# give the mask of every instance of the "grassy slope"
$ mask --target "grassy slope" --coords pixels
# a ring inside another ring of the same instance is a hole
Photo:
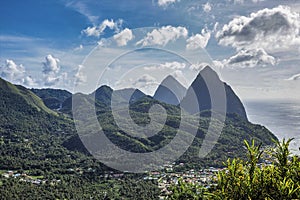
[[[57,113],[53,111],[46,107],[41,99],[32,92],[24,87],[19,85],[14,85],[0,78],[0,88],[4,90],[5,91],[22,96],[26,101],[27,103],[35,108],[39,111],[42,110],[50,114],[57,115]]]

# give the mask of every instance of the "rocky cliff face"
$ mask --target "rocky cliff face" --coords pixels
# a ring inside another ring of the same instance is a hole
[[[245,109],[240,99],[234,92],[230,86],[225,83],[221,81],[217,74],[214,70],[207,66],[202,70],[200,72],[196,78],[188,89],[186,94],[181,103],[182,107],[188,112],[192,114],[206,110],[211,110],[212,106],[211,99],[211,95],[207,85],[209,84],[211,90],[212,90],[216,93],[224,86],[226,97],[227,114],[237,114],[244,119],[247,120],[247,117]],[[199,101],[197,103],[193,101]],[[221,93],[222,91],[218,92]]]

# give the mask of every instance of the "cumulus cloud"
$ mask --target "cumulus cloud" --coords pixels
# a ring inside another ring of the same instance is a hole
[[[176,2],[179,2],[181,0],[158,0],[158,5],[162,7],[167,7],[167,6]]]
[[[164,46],[168,43],[172,41],[174,41],[181,37],[186,38],[188,35],[188,31],[185,27],[177,26],[179,27],[175,27],[168,25],[170,26],[164,26],[158,29],[155,29],[147,34],[144,38],[136,43],[138,45],[146,46],[157,45]]]
[[[25,74],[25,70],[22,64],[18,65],[12,60],[9,60],[9,59],[5,61],[5,66],[3,67],[2,68],[1,76],[9,81],[16,82],[16,81],[19,82],[22,80]]]
[[[0,68],[1,70],[1,77],[15,84],[19,84],[27,86],[33,86],[36,84],[34,80],[29,76],[28,76],[24,67],[22,64],[18,65],[12,60],[9,60],[9,59],[5,61],[5,65],[4,66]]]
[[[26,76],[23,80],[23,84],[27,86],[35,86],[36,84],[35,80],[30,76]]]
[[[59,62],[60,62],[59,59],[55,58],[51,55],[50,54],[45,57],[45,62],[43,62],[43,73],[47,74],[54,73],[58,73],[60,69]]]
[[[267,8],[251,14],[249,17],[242,16],[234,19],[227,24],[223,26],[222,30],[221,30],[216,33],[216,37],[221,45],[231,46],[237,49],[242,49],[246,48],[250,49],[263,48],[267,51],[271,51],[275,49],[279,49],[288,48],[292,45],[300,45],[300,18],[299,13],[293,12],[290,7],[283,6],[279,6],[272,9]]]
[[[54,85],[60,80],[60,76],[58,74],[60,70],[59,59],[56,58],[49,54],[45,58],[45,62],[43,62],[43,68],[44,78],[44,83],[46,86],[50,86]]]
[[[85,34],[87,36],[91,36],[98,37],[103,34],[104,31],[108,28],[117,32],[119,32],[121,25],[122,27],[123,21],[124,20],[120,19],[115,22],[112,18],[111,20],[105,19],[102,23],[97,26],[87,27],[86,29],[82,30],[82,34]]]
[[[126,28],[119,33],[113,36],[113,37],[116,42],[118,46],[123,46],[127,45],[128,42],[134,38],[134,36],[131,30],[127,28]]]
[[[287,79],[285,80],[294,81],[300,80],[300,74],[295,74],[297,75],[294,75]]]
[[[186,64],[184,63],[182,63],[174,61],[175,62],[168,62],[154,66],[152,66],[144,67],[145,70],[161,70],[166,69],[177,70],[181,70],[185,68],[186,66]]]
[[[211,32],[206,29],[202,29],[201,34],[197,34],[187,39],[187,43],[186,47],[188,50],[192,50],[200,48],[204,48],[206,47],[211,36]]]
[[[207,3],[202,5],[203,11],[207,13],[209,13],[212,9],[212,7],[210,3],[208,1]]]
[[[224,65],[225,65],[231,68],[243,68],[250,67],[250,68],[258,66],[263,67],[270,65],[274,65],[273,66],[277,63],[277,60],[272,56],[267,54],[265,50],[261,48],[260,49],[250,50],[242,50],[240,51],[235,55],[231,57],[227,60],[224,60]]]

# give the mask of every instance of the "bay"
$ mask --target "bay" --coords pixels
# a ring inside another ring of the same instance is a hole
[[[289,138],[296,138],[292,142],[290,146],[291,151],[296,154],[300,155],[299,146],[300,148],[300,102],[293,100],[253,100],[249,101],[244,102],[246,110],[249,120],[253,123],[260,124],[265,126],[281,140],[284,138],[288,139]]]

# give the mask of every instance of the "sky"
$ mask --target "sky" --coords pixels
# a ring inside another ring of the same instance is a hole
[[[13,83],[23,85],[30,88],[57,88],[66,89],[72,92],[80,92],[89,93],[102,84],[107,84],[116,89],[127,87],[133,87],[141,89],[145,93],[152,94],[164,77],[170,74],[177,78],[187,88],[193,79],[205,65],[209,65],[215,69],[223,81],[227,82],[242,99],[300,99],[300,2],[296,0],[155,0],[129,0],[125,1],[107,0],[68,0],[46,1],[31,0],[23,1],[11,0],[0,2],[0,76]]]

